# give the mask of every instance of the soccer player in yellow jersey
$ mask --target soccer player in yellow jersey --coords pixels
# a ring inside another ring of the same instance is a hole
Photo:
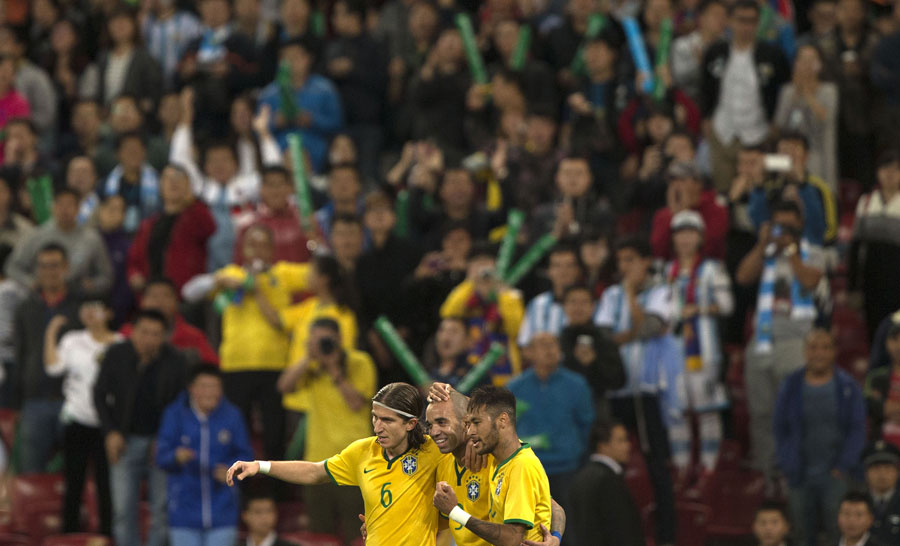
[[[233,486],[233,478],[240,480],[262,473],[292,483],[309,485],[325,483],[332,480],[339,485],[359,486],[364,499],[367,530],[367,546],[434,546],[438,525],[438,513],[428,501],[435,485],[436,469],[443,456],[431,438],[426,436],[418,417],[423,414],[424,402],[417,388],[405,383],[392,383],[382,388],[372,400],[372,417],[375,436],[353,442],[339,454],[321,462],[293,461],[237,461],[227,472],[227,483]]]
[[[473,472],[466,468],[464,461],[468,444],[464,424],[469,398],[447,388],[449,399],[441,401],[431,401],[426,410],[426,429],[442,453],[446,454],[439,464],[437,472],[437,481],[448,483],[455,493],[461,508],[474,517],[485,520],[489,519],[490,495],[488,491],[491,473],[490,468],[493,458],[488,454],[488,464],[480,472]],[[457,546],[487,546],[489,543],[459,523],[451,521],[449,525],[450,531]],[[561,531],[565,525],[565,513],[559,505],[552,501],[552,520],[551,530],[558,526]],[[432,389],[438,388],[443,390],[445,384],[437,383]],[[525,544],[541,546],[546,543],[534,543],[526,541]],[[558,544],[558,540],[553,539],[548,544]],[[549,539],[549,530],[544,539]]]
[[[539,541],[543,538],[542,529],[551,527],[551,500],[548,478],[540,462],[529,446],[519,440],[515,427],[515,397],[507,389],[491,386],[475,389],[467,406],[466,431],[479,455],[492,454],[493,460],[489,467],[491,477],[489,484],[490,505],[487,518],[478,518],[458,506],[456,492],[447,482],[437,483],[433,501],[435,506],[455,523],[464,527],[490,544],[498,546],[518,546],[524,541]]]

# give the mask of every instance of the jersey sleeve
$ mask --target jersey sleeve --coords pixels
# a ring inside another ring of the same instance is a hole
[[[520,524],[531,530],[535,525],[535,518],[538,502],[538,496],[541,489],[538,471],[530,465],[523,465],[515,467],[507,476],[508,482],[507,494],[503,507],[503,524]]]
[[[367,445],[371,443],[372,438],[365,438],[352,443],[338,454],[331,457],[324,462],[325,468],[327,473],[333,482],[338,485],[351,486],[359,486],[358,473],[358,469],[362,466],[363,458]]]
[[[296,304],[283,309],[278,312],[279,318],[282,324],[284,331],[288,333],[292,332],[298,323],[302,319],[305,310],[303,304]]]
[[[645,312],[656,316],[665,322],[669,322],[672,317],[673,311],[671,293],[670,288],[666,285],[659,285],[650,290],[647,298]]]
[[[618,285],[607,289],[603,293],[599,304],[594,316],[594,323],[598,326],[613,329],[616,327],[615,320],[615,300],[617,296]]]
[[[291,293],[303,291],[307,289],[307,280],[310,268],[309,264],[303,263],[279,262],[277,265],[277,275],[279,280],[287,289]]]

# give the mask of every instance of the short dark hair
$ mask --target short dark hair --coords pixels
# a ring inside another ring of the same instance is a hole
[[[15,125],[20,125],[26,127],[33,135],[37,135],[38,131],[35,123],[30,118],[24,117],[15,117],[8,120],[5,127],[7,129]]]
[[[264,166],[261,170],[261,179],[264,181],[267,175],[276,175],[284,177],[290,183],[291,174],[289,170],[285,167],[281,165],[274,164]]]
[[[318,328],[325,329],[329,330],[334,333],[340,335],[341,332],[339,324],[335,319],[328,317],[321,317],[316,319],[312,322],[310,326],[310,330]]]
[[[366,18],[366,3],[362,0],[338,0],[339,3],[343,3],[349,13],[357,16],[364,22]]]
[[[792,142],[800,142],[807,152],[809,149],[809,139],[804,133],[794,130],[786,130],[779,133],[776,139],[776,143],[787,141]]]
[[[242,504],[242,512],[248,511],[252,503],[263,501],[274,503],[277,512],[277,501],[275,495],[270,492],[264,491],[258,491],[258,492],[245,495]]]
[[[417,388],[407,383],[395,382],[384,386],[376,393],[372,400],[387,406],[414,416],[418,419],[417,426],[408,432],[409,449],[417,449],[425,443],[425,431],[422,418],[425,409],[423,397]],[[411,418],[400,416],[407,423]]]
[[[280,44],[278,49],[279,53],[290,47],[298,47],[304,50],[309,55],[315,57],[315,49],[309,40],[305,37],[294,37]]]
[[[186,167],[179,163],[169,162],[160,170],[160,174],[167,169],[171,169],[174,170],[184,177],[190,183],[191,176]]]
[[[614,419],[602,419],[595,422],[590,431],[589,446],[590,450],[594,450],[598,444],[607,444],[611,441],[613,430],[617,427],[621,427],[625,426],[619,421]]]
[[[772,500],[765,500],[755,509],[754,517],[758,517],[762,512],[777,512],[785,521],[789,523],[790,519],[787,507],[783,502]]]
[[[845,503],[860,504],[864,504],[867,508],[870,514],[874,514],[874,507],[871,499],[867,493],[857,490],[853,490],[846,493],[841,500],[841,506]]]
[[[759,17],[761,9],[758,3],[754,0],[738,0],[732,4],[729,11],[729,15],[734,15],[738,10],[745,9],[751,9],[755,11],[757,17]]]
[[[338,223],[344,223],[351,224],[359,226],[360,229],[364,229],[361,219],[357,215],[348,213],[338,213],[333,216],[331,220],[331,228]]]
[[[593,301],[595,299],[594,295],[594,291],[587,285],[582,283],[577,283],[568,286],[564,289],[562,299],[564,302],[570,294],[577,292],[587,292],[590,296]]]
[[[705,12],[709,7],[717,5],[727,8],[726,4],[721,0],[702,0],[699,5],[697,9],[697,13],[701,14]]]
[[[55,242],[49,242],[43,245],[38,251],[37,256],[50,253],[57,253],[61,255],[64,261],[68,262],[68,251],[62,244]]]
[[[170,291],[176,295],[177,299],[179,295],[179,291],[177,287],[174,282],[170,279],[166,277],[153,277],[144,285],[143,293],[146,293],[151,287],[156,286],[164,286],[171,290]]]
[[[215,365],[207,363],[199,363],[191,367],[188,377],[188,384],[192,384],[198,377],[205,375],[214,377],[222,381],[223,379],[223,374],[219,367]]]
[[[470,413],[483,409],[495,420],[502,412],[507,414],[513,426],[516,424],[516,399],[512,392],[505,388],[491,385],[487,385],[476,388],[471,394],[467,410]]]
[[[78,193],[73,189],[66,186],[55,190],[53,197],[54,202],[63,197],[69,196],[76,200],[76,202],[80,202],[80,197]]]
[[[159,311],[152,309],[140,309],[134,314],[133,323],[135,326],[141,321],[145,320],[157,322],[162,325],[165,330],[169,327],[169,323],[165,316]]]
[[[652,250],[648,240],[642,237],[632,236],[633,237],[628,237],[618,242],[616,246],[616,252],[628,249],[628,250],[632,250],[638,254],[641,258],[648,258],[652,257]]]
[[[133,139],[138,140],[146,149],[146,143],[144,137],[140,131],[135,130],[133,131],[128,131],[119,135],[116,140],[116,150],[118,151],[126,141]]]
[[[773,218],[776,213],[791,213],[797,216],[802,222],[804,218],[803,212],[800,207],[796,202],[789,200],[778,200],[772,207],[772,214]]]
[[[878,156],[876,164],[876,168],[880,169],[892,165],[896,165],[900,166],[900,151],[894,149],[890,149],[884,151]]]
[[[486,241],[480,241],[473,244],[467,256],[467,261],[472,261],[475,259],[484,257],[489,258],[496,259],[497,254],[497,250],[496,246]]]
[[[211,139],[205,142],[201,149],[201,165],[205,165],[208,155],[214,150],[226,149],[236,161],[238,157],[234,141],[227,138],[214,138],[216,139]]]

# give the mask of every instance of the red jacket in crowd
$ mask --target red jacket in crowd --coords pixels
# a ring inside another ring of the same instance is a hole
[[[206,204],[196,199],[191,205],[179,214],[172,227],[168,240],[164,256],[163,275],[175,284],[179,292],[184,284],[196,275],[206,273],[207,251],[207,242],[216,230],[216,224]],[[140,274],[147,280],[151,278],[150,263],[150,245],[153,228],[162,216],[158,214],[143,221],[137,232],[129,252],[127,268],[127,275],[129,279],[136,274]]]
[[[701,215],[705,224],[703,255],[710,258],[724,260],[726,248],[725,241],[729,223],[729,214],[726,206],[718,202],[716,193],[712,190],[707,190],[702,192],[697,206],[693,209]],[[651,244],[654,255],[668,260],[672,256],[671,233],[672,209],[665,207],[658,210],[653,217],[651,233]]]

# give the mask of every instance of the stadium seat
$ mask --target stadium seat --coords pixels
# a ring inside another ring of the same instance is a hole
[[[0,545],[7,546],[31,546],[31,539],[27,536],[21,534],[9,533],[0,533]]]
[[[279,538],[296,544],[299,546],[342,546],[342,541],[336,536],[325,534],[320,534],[305,532],[294,532],[292,533],[279,533]]]
[[[643,455],[639,448],[639,444],[636,438],[631,437],[632,449],[628,465],[625,471],[625,479],[636,506],[643,513],[649,507],[653,507],[655,500],[649,474],[647,470]]]
[[[287,501],[278,503],[278,533],[289,533],[301,531],[305,528],[304,522],[305,510],[303,503],[298,501]]]
[[[763,501],[764,485],[764,478],[759,472],[744,470],[725,470],[714,474],[708,489],[709,493],[708,504],[712,508],[712,512],[707,530],[707,536],[719,538],[739,537],[747,535],[750,531],[755,509]]]
[[[65,534],[46,537],[41,544],[41,546],[111,546],[112,542],[107,536],[87,533],[73,533],[71,534]]]
[[[60,517],[64,485],[62,476],[57,474],[28,474],[17,476],[12,480],[11,495],[13,509],[11,527],[14,531],[31,534],[39,533],[41,537],[59,532],[61,525]]]
[[[704,504],[694,503],[678,503],[676,506],[678,537],[676,543],[680,546],[705,546],[707,538],[707,529],[711,516],[712,511],[710,507]]]
[[[0,437],[7,447],[11,448],[14,442],[18,416],[18,412],[10,409],[0,409]]]

